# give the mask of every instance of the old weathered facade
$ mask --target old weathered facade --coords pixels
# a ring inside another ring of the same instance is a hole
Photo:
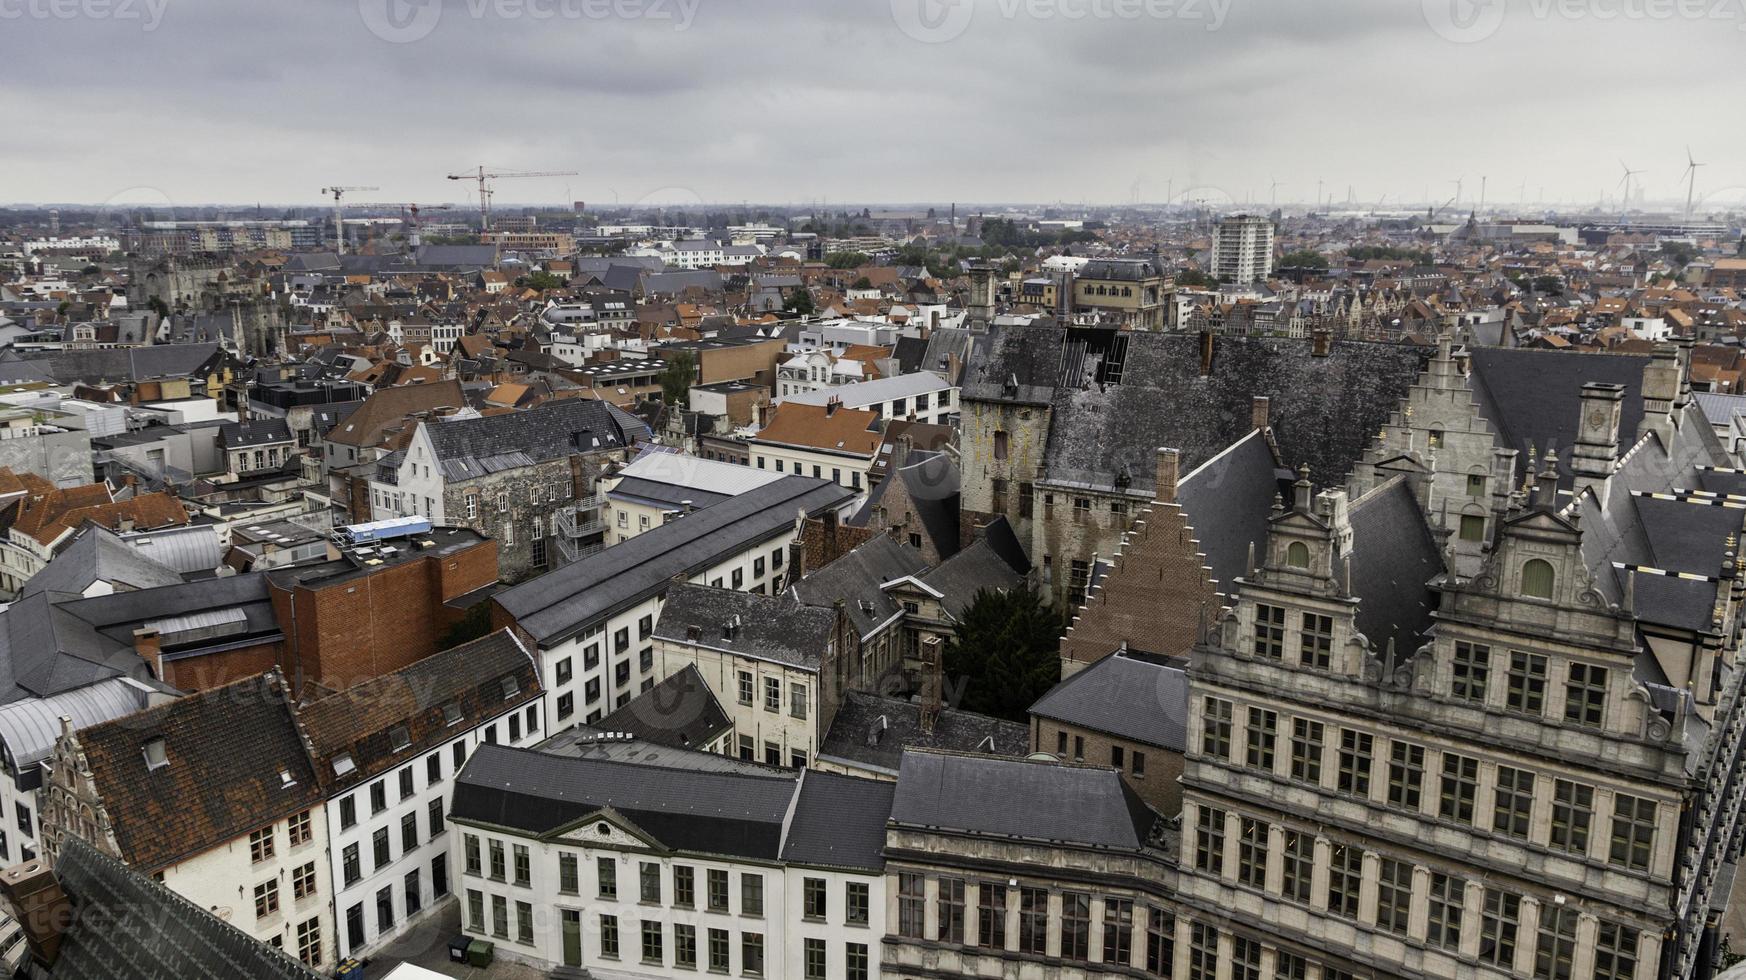
[[[1270,520],[1267,545],[1240,578],[1235,606],[1194,650],[1182,827],[1182,901],[1228,908],[1237,924],[1220,959],[1255,951],[1261,976],[1353,976],[1651,978],[1712,977],[1720,895],[1738,848],[1741,670],[1738,475],[1712,469],[1713,436],[1689,408],[1676,351],[1626,364],[1585,356],[1500,352],[1468,374],[1446,344],[1422,381],[1410,422],[1404,409],[1346,490],[1311,491],[1308,479]],[[1568,469],[1548,447],[1516,487],[1512,444],[1544,445],[1562,433],[1576,446]],[[1459,514],[1485,520],[1472,549],[1444,522]],[[1639,423],[1621,453],[1621,419]],[[1583,384],[1594,372],[1631,382]],[[1462,436],[1490,429],[1498,446]]]

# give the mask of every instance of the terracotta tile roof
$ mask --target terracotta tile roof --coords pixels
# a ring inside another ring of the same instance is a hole
[[[342,692],[312,702],[297,710],[316,760],[317,777],[332,790],[360,783],[453,738],[458,730],[470,728],[540,698],[541,689],[532,658],[507,628],[426,658],[396,672],[367,680]],[[335,773],[334,760],[348,754],[354,768],[343,775]],[[406,745],[395,750],[395,728],[405,726]],[[514,678],[514,693],[505,697],[505,678]]]
[[[323,795],[292,715],[283,681],[274,671],[81,730],[76,737],[91,770],[94,787],[107,812],[124,859],[142,871],[151,872],[232,841],[284,817],[320,804]],[[167,763],[152,769],[146,761],[146,745],[159,738]]]
[[[119,501],[111,501],[105,484],[92,484],[30,497],[22,501],[20,513],[12,526],[45,545],[52,545],[67,533],[89,520],[111,530],[118,530],[124,522],[131,522],[134,528],[143,530],[186,525],[189,521],[187,513],[175,497],[163,492],[146,494]]]
[[[436,383],[385,388],[373,393],[349,415],[327,432],[326,441],[357,447],[372,447],[382,440],[385,432],[394,428],[415,413],[428,411],[441,407],[462,408],[466,403],[459,381],[450,380]]]
[[[876,451],[881,440],[877,425],[879,417],[877,413],[828,405],[808,405],[793,403],[780,404],[767,424],[756,436],[757,441],[779,443],[799,447],[848,452],[871,457]]]

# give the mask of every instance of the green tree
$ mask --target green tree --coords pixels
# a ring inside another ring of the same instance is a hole
[[[869,277],[863,275],[859,277],[851,284],[851,288],[859,290],[872,288],[872,283]]]
[[[1300,249],[1284,254],[1280,261],[1281,268],[1299,268],[1321,270],[1329,269],[1329,260],[1323,255],[1310,249]]]
[[[787,311],[803,315],[812,315],[816,310],[809,290],[804,287],[800,287],[790,291],[784,306]]]
[[[660,376],[664,401],[667,405],[684,407],[688,402],[688,392],[696,378],[696,363],[694,355],[689,350],[677,350],[663,355],[667,365]]]
[[[829,253],[825,258],[826,265],[833,269],[850,269],[869,264],[871,260],[869,256],[864,253],[856,251],[841,251]]]
[[[547,290],[564,288],[567,284],[564,278],[553,273],[541,270],[533,272],[518,280],[518,284],[543,292]]]
[[[1027,721],[1030,706],[1060,680],[1059,643],[1065,620],[1032,588],[1004,591],[980,590],[974,598],[943,649],[945,676],[963,681],[963,692],[958,708],[1016,721]]]

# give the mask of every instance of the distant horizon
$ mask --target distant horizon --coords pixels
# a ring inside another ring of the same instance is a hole
[[[1746,3],[1617,6],[1616,1],[1421,0],[1387,4],[1334,0],[878,0],[830,4],[807,0],[315,0],[292,4],[239,4],[226,0],[24,3],[6,25],[15,138],[0,146],[3,192],[25,203],[170,205],[182,201],[319,201],[326,185],[376,185],[369,199],[464,201],[473,185],[449,178],[484,164],[536,174],[499,182],[496,197],[625,205],[762,200],[796,208],[837,201],[904,201],[925,187],[934,199],[1110,205],[1206,199],[1260,209],[1265,201],[1403,202],[1488,201],[1582,205],[1645,198],[1683,209],[1689,186],[1700,210],[1746,200],[1746,129],[1701,122],[1701,105],[1735,105],[1746,81],[1727,71],[1746,42]],[[1570,67],[1685,65],[1692,70],[1576,75]]]

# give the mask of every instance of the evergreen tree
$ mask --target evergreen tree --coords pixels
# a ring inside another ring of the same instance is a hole
[[[1029,707],[1060,680],[1059,644],[1064,620],[1034,589],[1026,588],[1003,592],[984,590],[978,592],[943,649],[944,673],[948,679],[962,679],[964,694],[958,708],[1020,722],[1027,721]]]

